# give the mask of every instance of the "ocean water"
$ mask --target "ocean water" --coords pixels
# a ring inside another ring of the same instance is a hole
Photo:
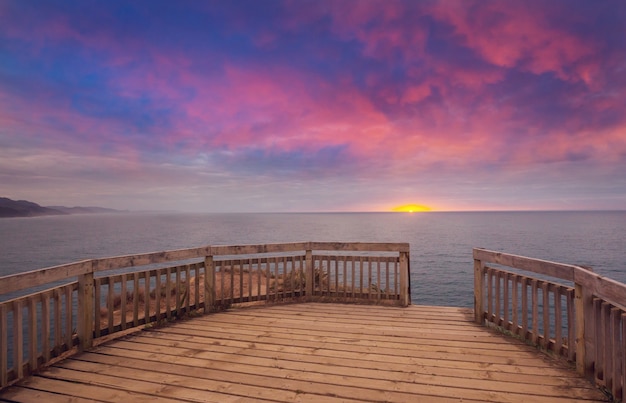
[[[612,212],[478,212],[401,214],[397,213],[323,213],[301,214],[208,214],[162,213],[86,215],[0,219],[0,276],[86,259],[193,247],[205,245],[271,243],[309,241],[375,242],[410,242],[412,300],[414,304],[461,306],[471,307],[473,303],[473,272],[472,247],[478,247],[559,262],[592,266],[597,273],[626,283],[626,211]]]

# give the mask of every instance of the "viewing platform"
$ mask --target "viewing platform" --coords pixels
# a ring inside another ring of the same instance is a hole
[[[626,286],[579,267],[474,248],[475,309],[410,305],[409,244],[324,243],[305,242],[290,244],[217,246],[84,261],[0,278],[0,401],[217,401],[371,401],[408,402],[469,401],[492,402],[626,401],[624,394],[626,353]]]

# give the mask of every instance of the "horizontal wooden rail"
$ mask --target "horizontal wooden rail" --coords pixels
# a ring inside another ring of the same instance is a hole
[[[474,262],[474,303],[475,321],[480,324],[486,323],[510,332],[539,347],[575,362],[578,372],[585,375],[610,392],[616,401],[626,402],[626,285],[617,282],[594,273],[588,268],[536,259],[475,248],[473,252]],[[530,275],[525,272],[529,272],[573,283],[573,287]],[[507,266],[520,272],[512,272],[493,265]]]
[[[403,306],[410,304],[408,277],[409,244],[403,243],[360,243],[302,242],[298,243],[246,245],[221,245],[88,260],[7,276],[0,278],[0,389],[43,367],[64,352],[92,348],[94,340],[136,327],[174,319],[194,311],[210,312],[238,303],[292,301],[316,301],[331,297],[335,300],[368,300],[372,302],[388,302]],[[139,267],[176,262],[178,266],[162,267]],[[41,291],[36,290],[51,283],[52,287]],[[19,292],[29,295],[12,295]]]

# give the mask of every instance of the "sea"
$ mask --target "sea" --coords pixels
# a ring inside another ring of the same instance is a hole
[[[473,271],[472,248],[477,247],[547,260],[592,267],[595,272],[626,284],[626,211],[546,211],[542,212],[439,212],[417,213],[248,213],[236,214],[168,213],[132,213],[77,215],[0,219],[0,277],[8,275],[86,259],[213,245],[228,245],[309,241],[368,242],[410,242],[410,257],[412,300],[413,304],[471,307],[473,303]]]

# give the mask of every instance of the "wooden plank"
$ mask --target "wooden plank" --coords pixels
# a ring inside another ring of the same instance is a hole
[[[0,295],[25,289],[39,286],[57,281],[66,279],[90,272],[92,268],[91,260],[82,261],[21,273],[0,277]]]
[[[251,357],[262,357],[276,360],[281,359],[302,362],[310,362],[325,365],[403,372],[409,371],[425,375],[449,376],[470,379],[490,379],[496,381],[510,382],[512,377],[516,377],[515,382],[545,385],[561,385],[566,378],[570,386],[593,388],[589,382],[564,368],[527,366],[503,364],[489,364],[466,361],[459,355],[449,360],[436,360],[420,357],[410,357],[372,352],[336,350],[322,347],[313,350],[309,348],[275,343],[255,343],[253,348],[248,341],[235,339],[214,343],[214,339],[172,332],[151,331],[149,343],[154,345],[184,347],[214,353],[216,357],[222,357],[226,354],[239,355]],[[78,360],[89,359],[79,355]]]
[[[169,267],[165,269],[165,274],[166,278],[165,283],[165,315],[168,320],[171,320],[172,316],[172,305],[171,301],[172,295],[171,282],[172,284],[171,275],[171,268]]]
[[[0,389],[6,386],[8,382],[8,323],[8,308],[6,303],[0,303],[0,352],[2,352],[2,355],[0,355]]]
[[[54,320],[54,329],[55,351],[56,354],[60,354],[63,343],[62,334],[62,330],[61,311],[62,313],[61,304],[61,290],[57,288],[53,292],[53,298]]]
[[[621,359],[622,365],[621,382],[622,386],[621,393],[622,402],[625,403],[626,401],[626,312],[622,311],[621,316],[621,332],[622,336],[621,343]]]
[[[66,403],[70,401],[76,403],[90,403],[94,402],[93,397],[85,398],[71,396],[35,389],[19,386],[13,388],[0,393],[0,397],[9,401],[36,402],[57,403]]]
[[[154,395],[147,395],[137,392],[124,390],[105,384],[90,384],[88,380],[81,382],[76,382],[68,381],[59,376],[62,370],[55,368],[45,372],[45,376],[40,376],[32,377],[20,384],[21,387],[30,389],[43,390],[60,395],[65,397],[66,401],[72,401],[73,398],[77,397],[81,399],[94,399],[95,396],[99,401],[112,402],[119,402],[123,401],[134,402],[150,402],[155,401],[173,403],[178,400],[172,399],[168,399]],[[117,381],[123,381],[120,377]],[[19,399],[19,395],[14,397]]]
[[[140,285],[139,287],[140,281],[139,272],[134,272],[133,275],[133,326],[135,327],[139,326],[139,309],[140,289]],[[145,303],[147,304],[148,299],[144,299]]]
[[[562,318],[563,314],[562,309],[562,296],[566,288],[558,286],[556,286],[552,289],[553,293],[555,312],[555,319],[554,323],[555,333],[555,339],[554,350],[558,356],[562,356],[562,347],[563,343],[562,334],[562,329],[563,325]]]
[[[534,278],[531,279],[532,315],[532,336],[531,340],[533,344],[537,345],[538,343],[539,332],[538,323],[538,280]]]
[[[41,328],[42,350],[42,354],[44,363],[47,363],[51,359],[50,351],[51,353],[50,342],[50,291],[41,294],[41,302],[42,306],[41,311]]]
[[[144,272],[144,314],[145,324],[150,323],[150,308],[151,304],[149,303],[150,299],[151,290],[151,276],[149,271]],[[198,293],[195,295],[199,295]]]
[[[521,336],[523,340],[528,340],[528,323],[529,319],[528,314],[528,278],[524,276],[521,276],[522,305],[522,332]]]
[[[510,317],[509,313],[510,307],[509,298],[509,291],[510,275],[507,273],[503,273],[502,278],[503,276],[503,317],[504,325],[503,325],[505,329],[510,330]]]
[[[72,323],[73,313],[73,303],[72,298],[74,287],[73,285],[68,285],[64,287],[65,295],[65,320],[65,343],[68,350],[73,348],[73,338],[74,328]],[[84,342],[85,347],[91,347],[93,338],[93,325],[94,321],[93,316],[93,285],[87,291],[85,303],[85,316],[86,326],[85,330],[86,334],[83,340],[79,340],[80,344]],[[77,316],[82,318],[80,310],[78,311]],[[77,302],[80,308],[80,295]]]
[[[606,386],[611,390],[612,394],[616,400],[622,397],[620,395],[623,390],[623,386],[620,387],[622,376],[621,372],[624,364],[621,361],[620,353],[621,348],[620,333],[620,318],[622,310],[616,307],[611,307],[610,314],[610,334],[609,338],[611,355],[611,367],[609,368],[610,374],[610,384]],[[622,336],[626,339],[626,334]]]
[[[106,279],[108,284],[107,293],[107,318],[108,334],[112,334],[114,330],[114,310],[115,312],[114,303],[114,293],[115,281],[114,277],[107,277]]]
[[[574,272],[579,267],[571,265],[531,258],[510,254],[486,250],[474,247],[473,252],[474,259],[482,261],[486,263],[494,263],[545,275],[574,282]]]
[[[611,390],[613,385],[612,372],[614,355],[617,355],[617,351],[612,349],[613,345],[612,341],[611,324],[611,311],[612,305],[604,301],[601,306],[602,324],[602,335],[601,344],[602,348],[604,368],[603,372],[604,376],[604,384],[607,389]]]
[[[102,400],[135,400],[154,396],[182,400],[210,400],[205,392],[225,394],[225,399],[252,399],[318,401],[331,397],[339,400],[378,401],[448,401],[452,400],[513,402],[527,400],[547,403],[579,399],[602,400],[602,395],[591,385],[559,363],[540,354],[530,346],[473,324],[473,316],[468,309],[437,307],[421,307],[395,308],[311,303],[251,309],[236,309],[153,328],[100,346],[93,352],[83,353],[44,373],[45,380],[56,382],[41,389],[82,396],[83,387],[100,388],[88,390]],[[126,395],[97,394],[105,390]]]
[[[518,293],[519,279],[518,275],[514,274],[512,276],[512,332],[515,334],[519,334],[518,327],[519,329],[519,308],[520,310]]]
[[[24,377],[23,366],[23,323],[22,300],[18,300],[13,302],[13,350],[14,354],[13,365],[14,371],[18,379]]]
[[[232,373],[230,379],[222,378],[216,381],[206,377],[198,377],[198,374],[189,368],[182,374],[178,373],[179,367],[172,365],[166,365],[165,368],[176,370],[178,372],[167,372],[159,368],[153,368],[149,371],[137,370],[137,366],[105,365],[96,362],[72,360],[68,360],[60,365],[64,368],[85,372],[99,371],[97,373],[109,376],[122,376],[127,379],[151,382],[157,381],[163,384],[175,385],[181,388],[202,391],[202,400],[233,401],[259,399],[274,401],[318,401],[322,396],[302,393],[277,387],[271,387],[271,379],[265,378],[266,383],[264,386],[248,385],[248,380],[246,376]],[[237,387],[236,396],[228,396],[227,394],[218,392],[232,390],[231,385],[236,382]],[[181,399],[189,398],[187,391],[181,390],[175,395]],[[323,400],[334,401],[343,401],[343,399],[326,396]]]
[[[577,363],[577,371],[582,375],[584,372],[582,364],[578,369],[578,360],[576,357],[578,346],[576,317],[575,312],[575,293],[574,289],[568,288],[566,292],[567,322],[568,320],[567,345],[567,357],[569,361]]]
[[[124,330],[126,329],[127,321],[126,316],[127,318],[127,281],[128,279],[127,274],[122,274],[120,280],[121,285],[120,288],[120,321],[121,329]]]
[[[27,301],[28,323],[27,321],[28,329],[28,356],[30,367],[30,373],[34,372],[38,366],[38,340],[37,317],[37,300],[33,297],[29,297]]]
[[[595,358],[594,363],[594,371],[596,382],[603,384],[604,376],[604,368],[603,335],[602,300],[599,298],[593,298],[593,312],[595,336],[594,338],[595,342],[594,354]]]
[[[543,330],[543,342],[542,347],[548,350],[550,343],[550,301],[549,296],[548,283],[544,281],[541,281],[542,297],[542,310],[543,316],[542,320]]]

